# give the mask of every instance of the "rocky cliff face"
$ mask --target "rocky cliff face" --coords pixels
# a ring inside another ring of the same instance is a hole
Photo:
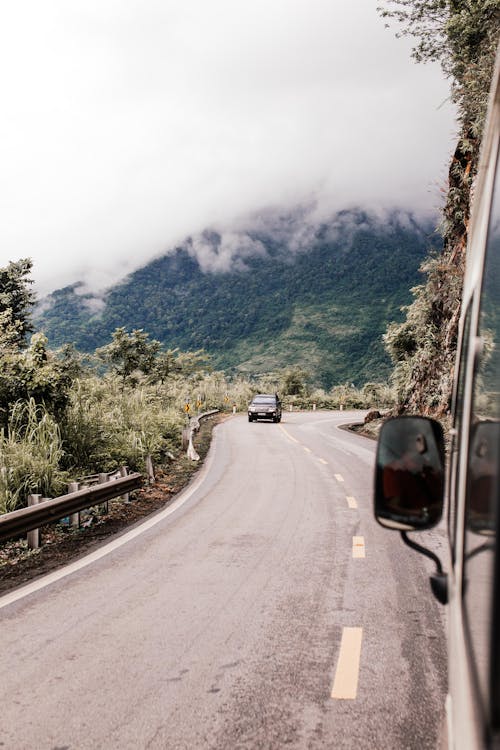
[[[450,404],[457,344],[463,278],[474,181],[477,173],[481,143],[487,109],[488,95],[500,38],[500,8],[498,3],[482,2],[471,4],[455,3],[425,4],[402,2],[397,10],[385,9],[382,14],[403,24],[403,34],[416,38],[418,42],[413,52],[417,61],[439,61],[451,84],[452,97],[457,106],[458,118],[458,143],[451,160],[440,229],[443,239],[442,252],[427,259],[421,267],[426,279],[414,292],[414,299],[406,312],[406,319],[399,325],[391,325],[384,339],[395,366],[393,377],[398,386],[401,410],[445,415]]]

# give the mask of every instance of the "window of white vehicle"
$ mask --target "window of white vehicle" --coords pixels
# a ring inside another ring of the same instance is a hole
[[[462,439],[462,427],[464,415],[464,397],[467,373],[467,364],[469,353],[471,319],[474,300],[470,299],[465,316],[460,346],[460,357],[458,365],[458,375],[454,394],[452,410],[454,417],[454,430],[451,443],[451,460],[449,502],[448,513],[448,528],[453,564],[456,558],[457,514],[457,498],[455,490],[458,480],[458,473],[460,469],[460,447]]]
[[[500,724],[500,652],[497,605],[499,594],[496,549],[499,493],[500,403],[500,172],[497,168],[497,174],[488,233],[478,335],[482,348],[475,374],[469,443],[465,521],[463,597],[469,646],[484,716],[492,718],[494,724]]]

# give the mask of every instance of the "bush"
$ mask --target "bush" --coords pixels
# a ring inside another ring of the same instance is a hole
[[[163,386],[127,387],[117,376],[107,376],[101,379],[94,377],[77,381],[65,416],[63,432],[67,449],[66,464],[83,473],[110,470],[123,463],[135,470],[143,470],[146,457],[150,455],[158,461],[164,459],[167,453],[178,448],[183,422],[182,412],[178,404],[172,404]]]

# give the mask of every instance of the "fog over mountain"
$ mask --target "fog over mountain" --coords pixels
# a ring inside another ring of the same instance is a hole
[[[188,235],[175,245],[168,248],[159,257],[174,255],[180,247],[192,258],[203,273],[215,274],[246,271],[251,267],[248,261],[253,258],[267,259],[278,256],[280,260],[287,259],[291,261],[299,254],[309,252],[319,244],[342,247],[344,253],[349,251],[353,237],[360,232],[386,231],[390,234],[397,228],[428,236],[430,241],[435,232],[433,222],[435,218],[432,213],[416,214],[398,209],[373,211],[356,208],[335,213],[323,206],[312,202],[281,210],[268,208],[231,223],[213,223],[199,232]],[[115,285],[102,289],[97,288],[83,279],[74,279],[72,287],[76,295],[81,297],[83,306],[96,314],[103,308],[110,289]],[[126,283],[132,274],[124,275],[117,283]],[[45,299],[42,308],[50,303]]]
[[[381,339],[391,321],[401,318],[401,307],[411,301],[410,289],[421,281],[419,266],[433,244],[440,245],[432,223],[423,223],[408,213],[390,212],[378,216],[359,209],[318,219],[313,206],[301,206],[290,212],[269,212],[258,214],[236,228],[211,227],[188,238],[162,256],[141,267],[101,295],[82,282],[52,292],[38,309],[37,327],[46,333],[52,346],[73,342],[80,350],[90,352],[109,341],[116,328],[142,329],[166,347],[187,350],[204,349],[212,358],[213,366],[230,372],[254,375],[293,366],[307,369],[313,381],[326,387],[346,380],[357,383],[387,378],[391,367]]]
[[[319,215],[359,206],[377,211],[395,207],[420,214],[437,211],[455,131],[448,87],[438,66],[417,66],[410,60],[408,40],[396,39],[377,14],[375,0],[257,0],[249,4],[221,0],[180,3],[169,0],[75,0],[71,3],[26,1],[5,6],[0,34],[0,61],[9,74],[1,82],[3,117],[0,122],[1,181],[0,264],[28,256],[34,259],[34,277],[39,295],[79,280],[98,292],[191,237],[191,249],[205,269],[228,267],[237,254],[262,252],[257,244],[240,245],[248,218],[309,203]],[[208,226],[224,237],[215,255],[202,236]]]

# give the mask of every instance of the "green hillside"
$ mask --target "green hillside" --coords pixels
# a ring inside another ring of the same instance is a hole
[[[401,222],[397,217],[383,224],[359,212],[336,217],[334,231],[329,223],[318,226],[308,246],[298,248],[292,253],[280,234],[269,229],[252,233],[251,239],[265,246],[265,254],[234,259],[233,270],[225,272],[202,272],[189,240],[181,248],[148,264],[108,291],[103,309],[93,313],[94,300],[75,285],[56,292],[45,300],[38,317],[38,326],[46,332],[53,347],[72,340],[80,350],[90,351],[108,341],[113,330],[121,326],[128,329],[141,328],[170,348],[179,347],[183,350],[204,349],[212,355],[214,367],[229,371],[256,374],[291,366],[299,366],[310,372],[312,381],[325,387],[347,380],[357,385],[367,381],[385,379],[390,371],[390,363],[382,345],[382,336],[389,322],[401,318],[400,307],[410,301],[410,288],[420,282],[418,267],[429,249],[430,231],[407,219]],[[222,237],[208,232],[205,238],[216,255]]]

